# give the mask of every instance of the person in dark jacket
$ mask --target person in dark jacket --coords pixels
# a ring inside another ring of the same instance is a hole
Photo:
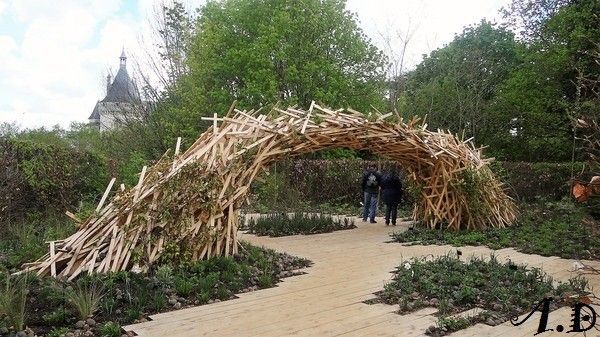
[[[362,180],[363,200],[364,201],[363,208],[363,221],[367,222],[367,216],[370,220],[370,223],[376,223],[375,217],[377,206],[379,189],[381,181],[381,177],[380,173],[376,171],[375,165],[369,165],[368,169],[364,172]]]
[[[403,195],[402,183],[398,175],[397,169],[395,167],[383,176],[381,181],[382,195],[382,199],[386,206],[385,217],[385,223],[387,227],[391,220],[392,225],[396,226],[397,214],[398,205],[399,205],[402,199]]]

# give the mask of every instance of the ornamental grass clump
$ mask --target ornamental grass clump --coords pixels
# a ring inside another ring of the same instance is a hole
[[[25,310],[28,291],[28,274],[17,276],[7,276],[5,286],[0,293],[0,313],[4,314],[8,319],[9,323],[14,331],[19,331],[23,330],[25,322]]]
[[[90,280],[81,279],[76,282],[72,288],[68,288],[65,294],[67,301],[70,303],[79,319],[84,320],[93,316],[94,313],[99,309],[101,301],[104,295],[104,288],[101,284],[94,280],[88,281]]]

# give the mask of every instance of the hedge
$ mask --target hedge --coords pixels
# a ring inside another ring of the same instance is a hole
[[[10,139],[0,139],[0,220],[5,220],[12,216],[23,215],[31,211],[44,211],[50,209],[56,209],[60,211],[77,205],[83,199],[97,196],[105,187],[107,180],[106,161],[99,156],[89,152],[58,145],[42,144],[28,140]]]
[[[384,169],[394,163],[388,161],[372,162],[354,159],[346,160],[312,160],[298,159],[280,162],[275,164],[271,167],[269,176],[263,177],[263,181],[256,183],[253,190],[262,202],[272,203],[288,203],[299,200],[316,204],[328,203],[333,204],[347,204],[354,205],[361,201],[361,181],[362,174],[369,163],[374,163]],[[553,200],[558,200],[569,195],[571,172],[572,168],[576,176],[588,179],[591,174],[584,163],[537,163],[515,162],[494,162],[492,168],[506,185],[508,194],[521,201],[532,201],[540,197]]]

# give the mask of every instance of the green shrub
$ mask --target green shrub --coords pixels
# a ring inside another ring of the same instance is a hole
[[[198,286],[201,292],[202,291],[208,293],[212,293],[213,288],[218,284],[219,278],[219,274],[215,272],[210,273],[204,277],[200,277],[198,281]]]
[[[215,295],[218,299],[222,300],[226,300],[230,298],[231,296],[231,292],[224,286],[220,286],[216,289],[215,294]]]
[[[32,210],[63,209],[76,206],[79,201],[88,197],[100,194],[104,188],[107,180],[105,160],[95,154],[70,147],[65,144],[47,144],[34,141],[18,139],[0,139],[0,164],[3,168],[0,186],[0,210],[9,215],[18,216]]]
[[[103,337],[120,337],[121,335],[121,328],[118,323],[110,322],[105,322],[100,329],[100,335]]]
[[[128,321],[132,322],[138,320],[142,315],[142,310],[139,305],[135,305],[127,308],[125,312],[125,316]]]
[[[471,325],[471,324],[467,318],[461,317],[442,317],[444,316],[438,318],[438,327],[441,329],[445,329],[450,332],[464,329]]]
[[[148,164],[148,160],[144,155],[139,152],[134,152],[129,156],[128,160],[119,167],[119,176],[124,183],[128,186],[135,186],[139,179],[139,174],[143,166]]]
[[[202,290],[197,293],[197,298],[200,303],[201,304],[205,304],[209,301],[211,296],[209,292],[204,290]]]
[[[113,314],[117,306],[117,301],[113,298],[109,297],[105,297],[101,302],[102,312],[105,314],[109,316]]]

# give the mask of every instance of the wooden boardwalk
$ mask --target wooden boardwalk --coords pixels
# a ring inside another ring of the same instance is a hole
[[[407,315],[394,314],[396,307],[382,304],[368,305],[362,302],[373,297],[372,293],[381,289],[391,278],[390,272],[404,260],[415,256],[440,255],[457,251],[453,246],[405,246],[388,242],[390,231],[406,229],[406,223],[396,227],[385,227],[380,219],[378,224],[364,224],[358,221],[358,229],[317,235],[274,238],[243,235],[244,240],[312,260],[315,264],[306,270],[306,274],[287,278],[273,288],[241,294],[237,299],[154,315],[149,322],[127,326],[125,330],[134,332],[141,337],[228,336],[423,336],[427,326],[436,325],[435,308],[426,308]],[[539,267],[561,281],[575,275],[573,260],[522,254],[512,249],[503,249],[495,252],[501,262],[509,258],[514,262]],[[450,336],[532,336],[536,332],[539,314],[518,327],[513,327],[509,322],[495,327],[479,324]],[[549,328],[561,324],[568,330],[571,309],[563,308],[550,314]],[[463,259],[474,254],[488,256],[492,251],[484,247],[462,247]],[[537,336],[573,336],[574,334],[547,332]],[[600,277],[594,277],[589,280],[596,289],[600,289]],[[598,331],[591,330],[587,336],[599,336]],[[599,269],[600,263],[592,263]]]

